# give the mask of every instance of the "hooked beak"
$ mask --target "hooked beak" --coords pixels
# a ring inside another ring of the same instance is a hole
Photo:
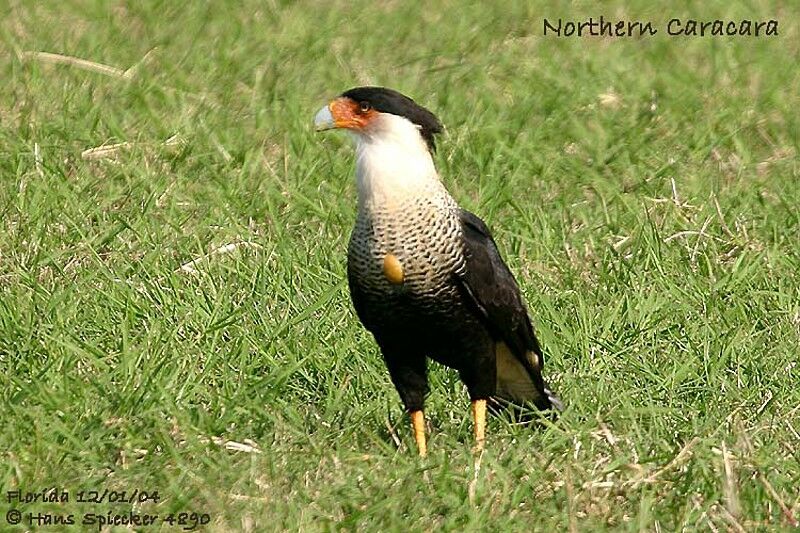
[[[316,131],[322,131],[332,129],[347,129],[356,132],[361,132],[371,124],[380,114],[373,109],[361,110],[359,104],[346,97],[338,97],[317,112],[314,121],[314,126]]]
[[[329,105],[326,105],[317,112],[314,119],[314,123],[315,131],[323,131],[336,128],[337,127],[336,122],[331,112]]]

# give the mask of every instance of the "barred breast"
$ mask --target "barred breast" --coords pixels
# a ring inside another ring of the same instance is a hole
[[[426,196],[420,195],[389,205],[361,206],[348,248],[348,273],[351,283],[364,301],[356,303],[369,311],[370,316],[383,315],[382,309],[393,307],[395,314],[399,308],[391,303],[401,297],[412,306],[402,306],[405,313],[422,314],[450,304],[452,299],[457,297],[453,274],[463,268],[465,263],[460,225],[455,202],[449,195]],[[395,256],[402,271],[402,282],[387,277],[383,266],[387,255]]]

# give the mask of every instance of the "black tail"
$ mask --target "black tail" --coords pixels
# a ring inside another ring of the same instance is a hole
[[[543,389],[543,394],[531,400],[525,401],[514,400],[497,396],[490,398],[488,404],[490,412],[494,415],[502,415],[509,416],[514,423],[525,424],[529,424],[538,421],[543,417],[554,421],[565,408],[563,403],[557,395],[544,382]]]
[[[559,397],[552,391],[547,383],[543,381],[543,390],[545,395],[547,399],[550,404],[550,408],[555,411],[559,413],[563,412],[565,408],[563,403]]]
[[[505,342],[498,342],[495,348],[497,375],[497,382],[496,393],[491,404],[495,411],[512,410],[515,420],[536,418],[531,411],[535,410],[550,411],[553,415],[563,411],[565,406],[542,378],[539,368],[541,357],[534,351],[527,352],[524,359],[513,355]]]

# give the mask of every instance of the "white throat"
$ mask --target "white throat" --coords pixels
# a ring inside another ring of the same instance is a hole
[[[359,202],[359,207],[369,209],[376,207],[389,208],[402,205],[407,200],[413,197],[424,197],[444,189],[438,177],[431,155],[426,144],[415,124],[402,117],[386,114],[370,126],[370,130],[356,135],[356,174]]]

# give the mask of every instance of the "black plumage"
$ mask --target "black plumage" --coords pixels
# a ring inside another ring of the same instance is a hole
[[[460,266],[453,260],[448,275],[438,284],[420,289],[386,285],[383,291],[367,287],[363,275],[349,261],[348,278],[352,302],[362,324],[372,333],[380,347],[394,383],[408,410],[422,409],[428,391],[425,356],[457,370],[468,389],[471,399],[493,398],[496,405],[522,405],[529,403],[540,409],[561,409],[561,403],[541,378],[543,355],[514,277],[502,259],[489,230],[482,220],[468,211],[456,208],[452,212],[459,224],[459,233],[454,251],[464,259]],[[533,386],[526,389],[525,398],[497,395],[497,352],[501,343],[508,346],[508,350],[519,362]],[[429,242],[436,255],[444,256],[442,244]]]
[[[538,394],[530,400],[540,409],[563,409],[562,404],[545,383],[541,375],[541,368],[544,363],[543,353],[536,337],[526,308],[522,300],[518,285],[513,275],[501,257],[493,238],[486,224],[477,216],[465,210],[459,210],[466,260],[466,268],[456,276],[463,291],[495,341],[505,343],[514,357],[519,361],[528,373]]]
[[[365,102],[370,107],[380,112],[392,114],[406,118],[417,126],[431,153],[436,152],[435,135],[442,132],[442,125],[436,116],[425,108],[417,104],[414,100],[390,88],[368,86],[354,88],[344,92],[341,96],[352,99],[360,104]]]
[[[373,334],[401,399],[411,415],[420,454],[426,453],[421,414],[428,391],[427,357],[457,370],[472,400],[477,442],[482,445],[486,400],[497,405],[534,406],[542,410],[562,410],[561,402],[542,379],[543,355],[516,281],[501,256],[487,225],[477,216],[460,208],[439,180],[433,163],[434,135],[442,130],[440,122],[432,113],[398,92],[378,87],[364,87],[348,90],[330,106],[343,116],[331,118],[324,107],[318,115],[323,126],[339,120],[357,134],[358,154],[356,169],[359,197],[358,215],[348,248],[348,281],[354,308],[363,325]]]

